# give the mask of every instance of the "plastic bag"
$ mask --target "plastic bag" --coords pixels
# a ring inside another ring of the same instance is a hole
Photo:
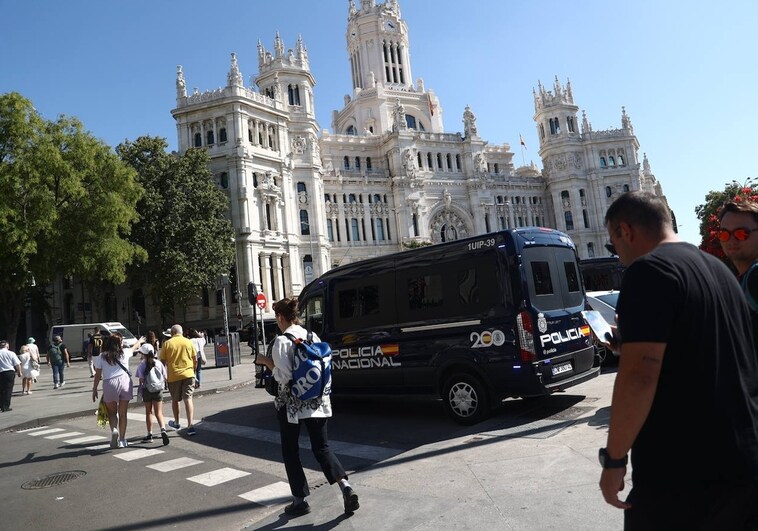
[[[31,376],[31,377],[35,382],[37,378],[38,378],[40,373],[39,370],[32,369],[30,372]]]
[[[101,399],[98,408],[96,412],[97,418],[97,423],[99,427],[104,428],[108,423],[109,418],[108,411],[107,407],[102,397]]]

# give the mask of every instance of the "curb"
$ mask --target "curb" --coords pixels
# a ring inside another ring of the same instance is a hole
[[[81,410],[28,420],[12,426],[7,427],[1,430],[3,432],[16,431],[30,428],[43,426],[58,421],[86,417],[97,413],[91,408],[98,408],[94,402],[90,407]],[[196,397],[231,391],[254,384],[256,379],[252,379],[225,386],[198,390],[193,393],[193,398]],[[138,407],[142,407],[142,402],[135,398],[129,403],[129,410],[134,409]]]

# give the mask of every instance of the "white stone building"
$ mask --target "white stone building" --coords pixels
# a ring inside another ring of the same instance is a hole
[[[306,283],[335,265],[399,251],[418,242],[436,243],[511,227],[541,225],[565,230],[576,242],[580,257],[606,255],[603,216],[611,201],[624,191],[642,189],[663,195],[647,161],[639,159],[639,144],[623,106],[619,130],[594,131],[583,112],[580,123],[570,83],[562,84],[556,79],[551,91],[539,84],[533,99],[543,170],[533,166],[515,168],[509,144],[494,146],[478,136],[475,115],[468,106],[462,111],[463,133],[444,131],[442,104],[421,78],[414,79],[410,58],[408,29],[396,0],[364,0],[358,7],[350,0],[346,37],[353,87],[341,110],[333,112],[331,131],[318,131],[313,94],[314,80],[302,38],[288,51],[277,33],[272,52],[258,44],[259,72],[246,87],[233,52],[225,88],[188,94],[181,66],[177,78],[177,104],[172,113],[176,120],[180,152],[194,146],[207,148],[218,184],[230,196],[230,216],[237,234],[238,285],[243,293],[249,280],[255,282],[271,301],[298,294]],[[189,320],[213,319],[216,313],[200,310],[186,313]],[[245,302],[241,311],[248,317],[250,309]]]

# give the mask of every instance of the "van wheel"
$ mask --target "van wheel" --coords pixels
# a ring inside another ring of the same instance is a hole
[[[457,373],[447,380],[443,388],[442,396],[446,409],[456,422],[466,425],[474,424],[480,421],[487,415],[489,406],[487,394],[483,385],[476,377],[466,373]]]

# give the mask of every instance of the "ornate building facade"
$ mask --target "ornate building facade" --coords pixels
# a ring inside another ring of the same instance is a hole
[[[229,195],[231,219],[236,230],[237,282],[242,291],[250,280],[272,301],[298,294],[305,284],[332,267],[426,243],[436,243],[512,227],[535,225],[559,228],[572,236],[581,258],[606,255],[603,245],[607,240],[602,218],[611,201],[626,190],[644,190],[664,195],[646,158],[639,159],[639,146],[630,118],[622,107],[620,128],[594,132],[584,112],[579,118],[570,83],[563,84],[556,79],[550,91],[540,84],[534,92],[534,121],[539,135],[542,172],[534,165],[516,168],[509,144],[492,145],[478,135],[475,115],[468,106],[462,112],[463,132],[444,132],[442,104],[421,78],[413,79],[407,23],[403,20],[397,0],[365,0],[358,6],[350,0],[346,37],[353,88],[342,109],[333,111],[331,131],[318,131],[313,93],[315,79],[310,71],[307,50],[301,37],[288,51],[277,33],[272,52],[258,42],[258,73],[246,87],[233,53],[225,88],[188,93],[182,67],[177,68],[175,117],[180,151],[199,146],[208,150],[218,186]]]

